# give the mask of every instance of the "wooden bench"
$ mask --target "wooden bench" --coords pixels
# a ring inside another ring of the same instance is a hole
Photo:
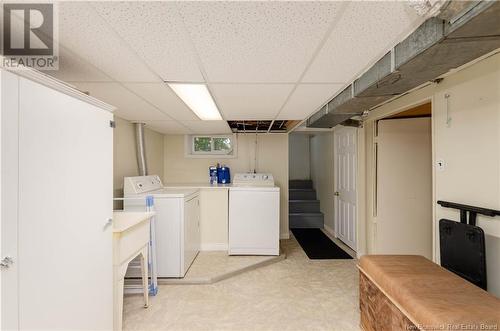
[[[367,255],[360,259],[358,267],[360,271],[360,297],[361,327],[366,331],[413,330],[500,330],[500,300],[487,292],[421,256],[381,255]]]

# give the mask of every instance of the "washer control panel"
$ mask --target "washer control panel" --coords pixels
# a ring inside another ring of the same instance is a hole
[[[274,186],[274,179],[272,174],[268,173],[239,173],[234,175],[233,182],[233,186]]]
[[[152,175],[148,176],[124,177],[124,195],[135,194],[139,194],[157,190],[163,188],[163,185],[158,175]]]

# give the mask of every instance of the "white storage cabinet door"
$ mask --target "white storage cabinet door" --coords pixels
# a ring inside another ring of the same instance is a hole
[[[1,284],[1,319],[0,330],[13,330],[18,329],[19,322],[18,317],[18,256],[17,252],[18,224],[18,126],[18,76],[3,70],[0,71],[1,81],[1,196],[1,227],[0,231],[1,237],[1,257],[11,257],[14,263],[7,267],[0,268]]]
[[[112,217],[112,185],[113,171],[112,130],[110,126],[112,114],[87,103],[21,77],[19,83],[19,213],[18,217],[19,329],[82,330],[109,330],[113,328],[112,257],[112,226],[105,223]]]

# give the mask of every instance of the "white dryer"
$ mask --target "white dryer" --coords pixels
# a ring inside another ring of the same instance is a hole
[[[248,173],[234,175],[232,187],[229,190],[229,247],[228,251],[229,255],[279,255],[280,210],[280,188],[275,186],[272,174],[259,173],[259,174]]]
[[[200,245],[199,214],[199,189],[179,189],[165,188],[157,175],[150,176],[124,177],[124,210],[145,210],[145,199],[130,199],[134,198],[144,198],[152,195],[154,199],[154,209],[156,213],[156,229],[155,234],[156,238],[157,272],[159,278],[176,278],[183,277],[198,254]]]

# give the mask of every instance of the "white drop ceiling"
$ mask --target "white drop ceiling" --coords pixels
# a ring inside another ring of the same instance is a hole
[[[117,107],[116,115],[132,121],[141,121],[154,130],[168,134],[191,133],[195,134],[228,133],[230,129],[225,121],[200,121],[164,82],[199,82],[207,84],[225,120],[301,120],[308,117],[423,21],[405,1],[311,2],[174,2],[111,1],[107,2],[59,2],[60,71],[48,73]]]
[[[211,84],[212,91],[225,117],[230,120],[273,120],[278,114],[279,109],[283,105],[294,86],[293,84]]]

